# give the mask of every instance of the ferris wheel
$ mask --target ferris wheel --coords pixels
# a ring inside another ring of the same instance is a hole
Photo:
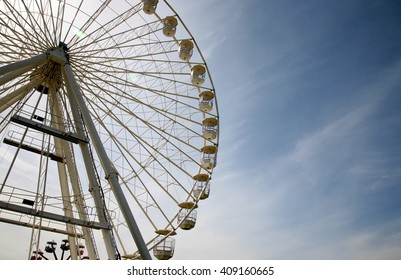
[[[27,259],[47,259],[61,250],[63,258],[80,259],[152,259],[151,255],[158,259],[170,259],[174,254],[175,242],[181,231],[193,229],[201,210],[201,200],[208,199],[213,171],[216,165],[219,135],[219,118],[214,86],[204,58],[189,30],[167,1],[149,0],[136,1],[86,0],[0,0],[0,222],[15,227],[25,228],[31,237],[26,240]]]

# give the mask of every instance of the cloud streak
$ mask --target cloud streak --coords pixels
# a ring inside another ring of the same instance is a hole
[[[200,207],[200,234],[195,233],[194,239],[211,240],[210,244],[195,246],[200,252],[192,256],[202,258],[214,251],[213,255],[217,258],[240,259],[244,258],[253,259],[394,259],[399,258],[401,251],[399,219],[391,215],[385,216],[391,207],[382,204],[382,200],[400,190],[394,183],[400,181],[399,169],[383,165],[383,160],[389,159],[371,141],[388,124],[384,123],[379,126],[373,121],[379,112],[386,110],[389,99],[394,96],[394,91],[399,85],[398,77],[401,71],[401,64],[397,62],[392,68],[384,71],[378,78],[359,90],[356,94],[364,97],[349,105],[345,114],[340,115],[333,113],[331,120],[307,134],[302,135],[294,144],[292,149],[274,158],[266,156],[266,151],[260,151],[259,158],[254,159],[254,164],[241,165],[241,159],[235,151],[240,147],[251,147],[248,139],[222,151],[221,162],[214,181],[210,206]],[[233,134],[229,141],[233,141],[238,135]],[[374,217],[373,212],[380,212]]]

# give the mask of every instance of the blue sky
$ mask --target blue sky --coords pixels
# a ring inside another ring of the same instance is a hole
[[[170,0],[171,4],[194,36],[205,57],[215,85],[220,115],[220,143],[217,166],[213,174],[210,197],[199,206],[197,226],[189,232],[182,231],[177,235],[175,259],[401,259],[401,17],[401,1],[289,0],[194,0],[190,1]],[[2,237],[7,240],[16,236],[10,231],[2,231]],[[3,251],[13,250],[15,243],[4,244]]]
[[[397,1],[297,1],[284,0],[216,1],[211,0],[183,2],[175,0],[170,2],[191,31],[204,54],[215,83],[221,118],[219,161],[213,177],[211,196],[198,211],[198,225],[193,231],[177,236],[176,258],[205,259],[401,259],[401,3]]]

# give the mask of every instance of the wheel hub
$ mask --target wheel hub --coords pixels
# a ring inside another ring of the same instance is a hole
[[[61,66],[68,62],[69,60],[68,48],[66,44],[62,42],[60,42],[58,47],[53,49],[49,50],[49,58],[47,62],[34,69],[31,75],[31,80],[38,80],[39,86],[35,89],[42,93],[47,94],[50,92],[56,92],[62,87],[63,81]]]

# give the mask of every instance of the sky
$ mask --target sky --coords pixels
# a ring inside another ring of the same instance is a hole
[[[213,173],[210,196],[199,209],[196,227],[189,232],[180,232],[176,238],[176,259],[401,259],[401,9],[401,1],[345,0],[246,0],[194,0],[190,1],[170,0],[171,4],[193,35],[205,58],[215,86],[220,118],[220,135],[218,164]]]
[[[191,31],[204,55],[215,84],[220,116],[220,138],[218,164],[213,175],[210,198],[199,208],[197,227],[190,232],[177,237],[175,258],[182,259],[401,259],[401,15],[401,3],[397,1],[327,1],[315,0],[183,1],[175,0],[170,2]]]

